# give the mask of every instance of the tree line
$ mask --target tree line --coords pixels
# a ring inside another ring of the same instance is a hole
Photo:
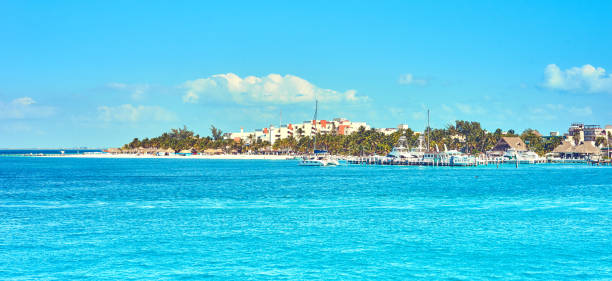
[[[249,141],[228,139],[223,139],[223,132],[214,126],[210,126],[211,136],[202,137],[185,127],[173,129],[157,137],[140,139],[136,138],[124,145],[122,149],[151,148],[156,149],[189,150],[196,152],[202,152],[208,149],[220,149],[227,153],[244,153],[248,152],[257,153],[274,151],[285,153],[311,153],[314,147],[314,137],[302,136],[303,132],[298,132],[296,137],[292,136],[275,141],[271,147],[270,142],[249,136]],[[500,128],[490,132],[482,128],[479,122],[457,120],[454,124],[450,124],[441,129],[425,128],[424,140],[429,143],[430,148],[442,150],[445,146],[449,149],[454,149],[471,154],[477,154],[485,152],[493,148],[502,137],[520,137],[530,149],[541,155],[551,151],[563,141],[561,137],[543,138],[534,130],[528,129],[518,135],[512,129],[504,133]],[[356,131],[349,135],[339,135],[333,129],[331,134],[318,134],[316,138],[316,148],[327,150],[332,154],[341,155],[387,155],[403,135],[406,139],[408,147],[418,147],[420,133],[407,129],[401,129],[391,134],[385,134],[374,129],[367,130],[362,126]]]

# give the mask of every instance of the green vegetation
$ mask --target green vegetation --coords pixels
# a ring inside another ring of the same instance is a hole
[[[552,151],[556,147],[562,143],[563,139],[562,137],[552,137],[548,139],[544,139],[538,134],[536,134],[536,130],[528,129],[521,134],[521,138],[527,145],[530,149],[534,151],[540,155],[543,155],[547,153]]]
[[[229,152],[233,151],[239,153],[245,152],[245,145],[242,141],[236,142],[233,140],[224,140],[222,137],[222,131],[211,125],[211,133],[212,137],[201,137],[185,127],[177,129],[171,129],[170,132],[166,132],[159,136],[151,139],[147,138],[140,140],[136,138],[129,143],[124,145],[121,149],[126,150],[142,148],[151,149],[171,149],[177,152],[184,150],[190,150],[196,152],[202,152],[208,149],[220,149],[225,152]],[[253,144],[251,148],[255,151],[259,151],[266,147],[269,147],[269,142],[259,140]]]
[[[252,135],[247,142],[241,140],[237,142],[230,139],[223,139],[223,132],[214,126],[210,126],[211,136],[201,137],[185,127],[171,130],[155,138],[135,139],[123,146],[124,150],[143,148],[148,149],[171,149],[175,151],[190,150],[194,152],[204,152],[208,149],[219,149],[227,153],[263,152],[272,150],[284,152],[290,152],[307,153],[312,151],[314,138],[302,135],[305,133],[298,128],[296,137],[290,137],[276,141],[271,148],[269,141],[256,140]],[[317,148],[328,150],[331,154],[346,155],[384,155],[390,152],[401,136],[405,136],[410,147],[414,147],[418,145],[419,134],[410,129],[398,131],[388,135],[361,127],[358,131],[348,135],[339,135],[335,134],[317,135]],[[491,133],[481,128],[480,122],[463,121],[459,120],[453,125],[448,125],[443,129],[436,129],[430,128],[429,142],[432,149],[437,146],[439,150],[443,150],[445,144],[448,149],[455,149],[472,154],[478,154],[489,150],[498,142],[501,137],[517,137],[513,130],[509,130],[505,135],[500,128]],[[553,150],[562,140],[561,136],[548,139],[544,139],[532,129],[527,129],[520,136],[530,149],[542,155]],[[428,142],[426,137],[424,145]]]

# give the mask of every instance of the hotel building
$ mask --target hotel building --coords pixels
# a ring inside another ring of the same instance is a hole
[[[315,120],[305,121],[299,124],[294,124],[290,123],[279,127],[272,125],[266,128],[256,130],[249,132],[245,132],[243,128],[238,132],[224,134],[224,139],[232,139],[238,142],[241,140],[246,143],[250,143],[258,140],[267,141],[273,144],[277,140],[286,138],[292,136],[297,139],[306,136],[310,137],[318,133],[323,134],[328,134],[349,135],[354,132],[358,131],[361,126],[368,131],[372,127],[365,122],[355,122],[342,118],[336,118],[331,121],[325,120]]]
[[[574,123],[569,127],[568,132],[565,136],[567,139],[576,140],[581,143],[586,142],[595,142],[598,137],[606,137],[610,131],[612,134],[612,126],[607,125],[603,130],[600,125],[586,125],[582,123]]]

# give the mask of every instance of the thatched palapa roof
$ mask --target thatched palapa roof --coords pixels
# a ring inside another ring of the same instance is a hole
[[[219,148],[215,149],[209,148],[207,149],[205,149],[204,152],[206,154],[222,154],[223,152],[223,150]]]
[[[559,146],[555,147],[555,149],[551,152],[556,153],[571,153],[573,149],[573,145],[568,141],[563,141]]]
[[[505,151],[509,149],[510,148],[512,148],[518,151],[526,151],[527,147],[520,137],[502,137],[491,151]]]
[[[570,153],[583,154],[600,155],[602,151],[598,148],[594,146],[592,142],[586,142],[582,144],[575,146],[572,145],[570,141],[564,141],[551,152],[556,153]]]
[[[591,142],[586,142],[584,143],[579,145],[575,147],[573,152],[575,153],[586,154],[599,155],[601,154],[601,150],[593,145]]]

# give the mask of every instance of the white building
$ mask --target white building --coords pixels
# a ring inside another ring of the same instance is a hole
[[[406,130],[410,128],[409,125],[405,124],[399,124],[397,127],[398,130]]]
[[[305,121],[300,124],[289,124],[279,127],[272,125],[266,128],[253,130],[255,131],[246,132],[241,128],[241,132],[224,133],[224,139],[232,139],[237,142],[241,140],[246,143],[250,143],[258,140],[267,141],[273,144],[277,140],[286,138],[292,136],[298,139],[305,136],[310,137],[317,133],[324,134],[329,134],[348,135],[359,130],[360,127],[364,127],[367,131],[372,128],[365,122],[353,122],[343,118],[336,118],[332,121],[322,120],[315,120]]]
[[[377,128],[376,131],[383,134],[388,135],[392,134],[398,131],[398,129],[396,128]]]
[[[586,125],[582,123],[573,123],[568,130],[568,133],[564,134],[566,139],[572,141],[577,140],[578,143],[589,142],[595,142],[597,138],[602,137],[606,137],[608,132],[612,132],[612,127],[609,125],[603,129],[598,125]]]

